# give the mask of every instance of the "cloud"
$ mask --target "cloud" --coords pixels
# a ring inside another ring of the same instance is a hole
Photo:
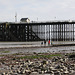
[[[0,0],[0,13],[1,11],[0,16],[0,21],[14,21],[15,11],[16,13],[17,11],[18,19],[19,22],[20,18],[24,17],[28,17],[32,20],[36,20],[38,16],[39,21],[49,20],[47,21],[51,20],[55,20],[55,18],[54,18],[55,16],[57,20],[63,20],[70,19],[74,19],[75,9],[75,3],[74,5],[75,1],[75,0]]]

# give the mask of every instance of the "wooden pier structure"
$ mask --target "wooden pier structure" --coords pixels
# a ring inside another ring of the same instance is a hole
[[[16,23],[6,22],[0,23],[0,41],[41,41],[45,40],[60,41],[74,41],[75,39],[75,23],[73,20],[72,22],[66,21],[61,21],[63,22],[57,21],[59,22],[40,22],[26,23]]]

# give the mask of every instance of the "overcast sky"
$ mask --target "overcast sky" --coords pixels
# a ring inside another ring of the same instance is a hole
[[[75,0],[0,0],[0,22],[4,22],[8,21],[13,22],[15,21],[15,13],[17,13],[17,19],[19,22],[21,18],[27,18],[27,17],[32,21],[37,21],[37,17],[38,19],[38,21],[43,21],[58,20],[70,20],[68,19],[73,20],[75,20]]]

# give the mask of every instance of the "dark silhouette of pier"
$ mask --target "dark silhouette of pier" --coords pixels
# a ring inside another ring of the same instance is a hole
[[[14,23],[10,22],[6,22],[0,23],[0,41],[42,41],[46,40],[59,41],[74,41],[75,39],[75,21],[57,21],[53,22],[39,22],[25,23],[16,23],[12,22]]]

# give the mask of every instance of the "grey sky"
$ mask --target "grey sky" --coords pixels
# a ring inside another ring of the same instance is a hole
[[[70,20],[75,20],[75,0],[0,0],[0,21],[10,21],[14,22],[15,20],[15,12],[17,12],[17,15],[18,21],[22,18],[26,17],[30,18],[31,22],[32,20],[35,21],[36,21],[38,17],[38,21],[43,21],[58,20],[67,20],[72,19]]]

